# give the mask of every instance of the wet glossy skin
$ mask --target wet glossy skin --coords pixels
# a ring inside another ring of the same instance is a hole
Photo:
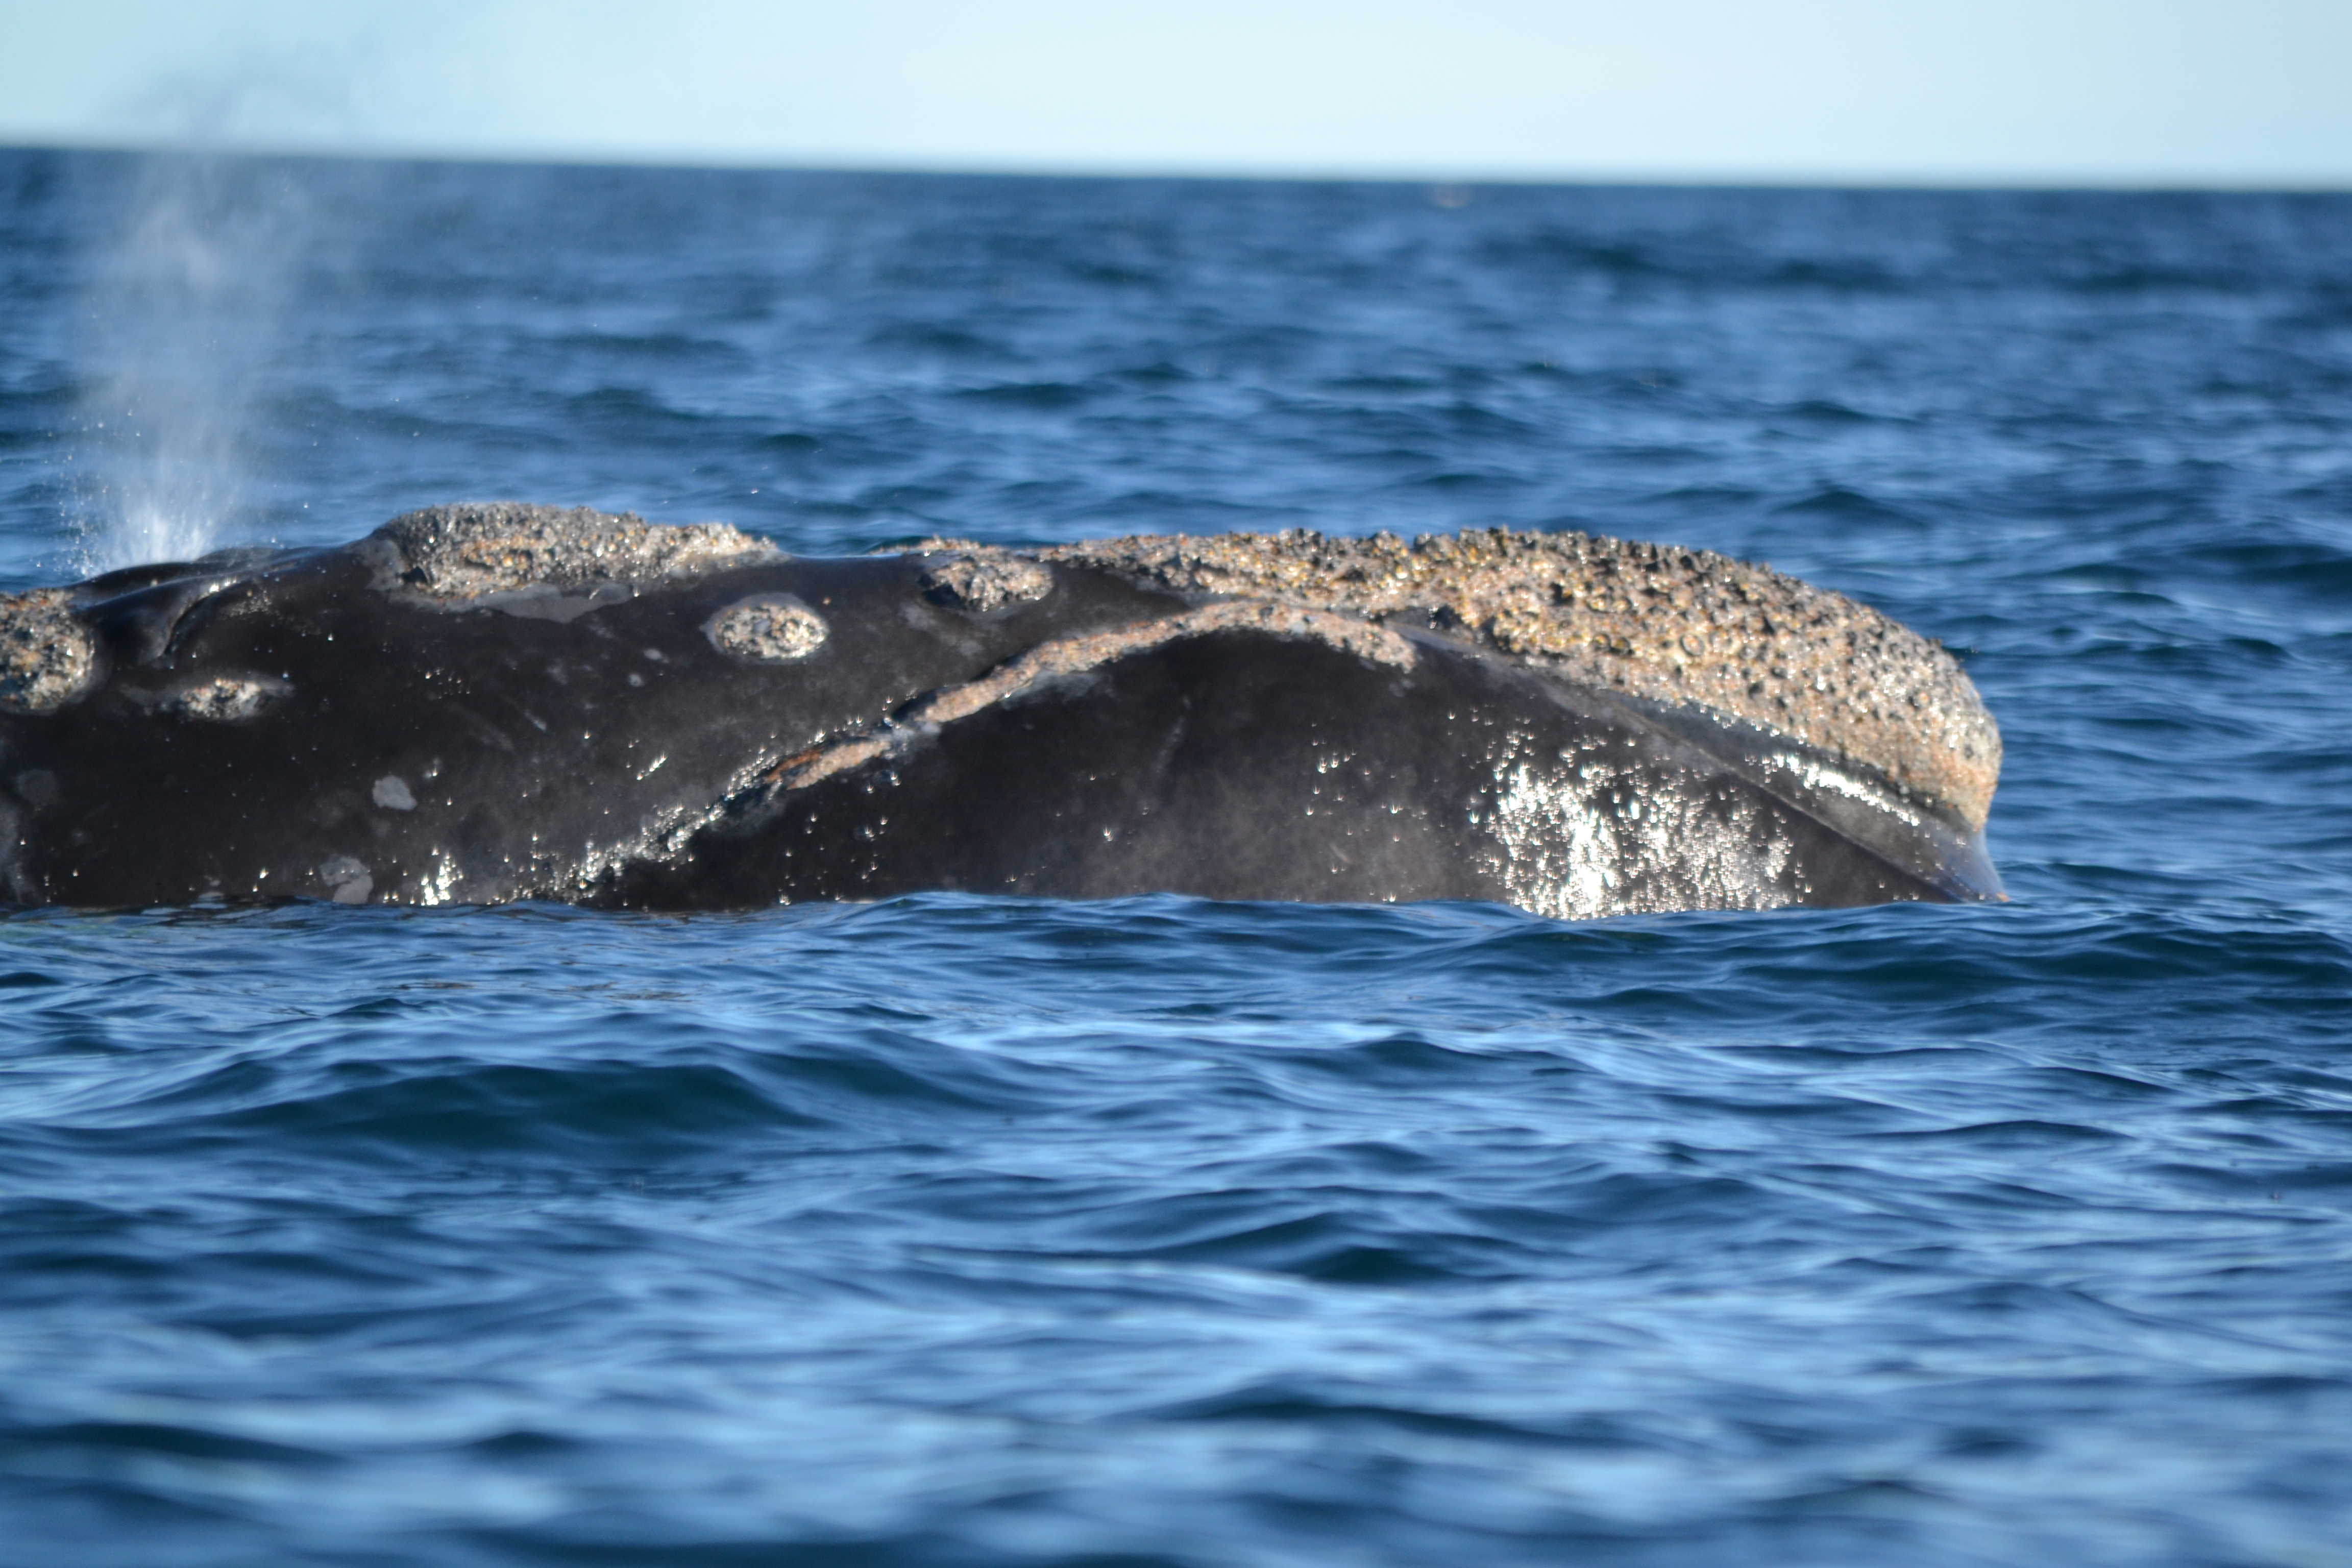
[[[1038,645],[1150,624],[1186,606],[1105,574],[1059,567],[1045,597],[978,614],[924,593],[919,557],[779,560],[605,595],[437,605],[384,588],[361,554],[347,549],[235,565],[144,569],[87,584],[80,602],[101,650],[92,689],[55,712],[0,718],[0,778],[16,826],[6,884],[17,901],[101,906],[302,897],[432,904],[543,897],[652,908],[715,908],[946,888],[1082,897],[1158,891],[1288,900],[1493,899],[1559,914],[1981,896],[1996,888],[1975,838],[1947,822],[1826,805],[1760,763],[1757,739],[1688,715],[1655,714],[1412,627],[1408,663],[1382,663],[1311,637],[1230,629],[1161,642],[1027,686],[946,725],[898,732],[889,752],[793,788],[793,760],[881,725],[923,693],[972,680]],[[744,602],[803,605],[825,623],[822,644],[796,657],[761,660],[725,652],[709,628]],[[191,694],[243,691],[257,711],[220,715]]]

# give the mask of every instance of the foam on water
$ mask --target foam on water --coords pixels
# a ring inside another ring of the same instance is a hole
[[[499,494],[743,526],[805,554],[941,536],[989,545],[1304,525],[1340,533],[1570,526],[1755,559],[1872,604],[1956,651],[2000,723],[2006,754],[1989,832],[2014,904],[1554,921],[1507,910],[929,899],[677,921],[545,909],[194,910],[0,920],[0,1563],[404,1563],[2208,1564],[2333,1560],[2352,1531],[2352,198],[1517,189],[257,163],[333,243],[290,247],[272,326],[234,399],[247,537],[341,542],[416,506]],[[56,580],[92,450],[77,423],[115,375],[74,322],[142,175],[120,159],[0,157],[0,589]]]

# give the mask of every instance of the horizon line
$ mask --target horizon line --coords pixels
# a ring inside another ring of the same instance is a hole
[[[456,149],[425,145],[326,146],[240,140],[163,142],[131,138],[39,138],[20,141],[0,131],[0,152],[290,161],[594,168],[688,172],[1244,183],[1422,185],[1434,188],[1493,186],[2096,194],[2352,195],[2352,175],[2206,175],[2153,171],[2134,174],[1990,170],[1953,173],[1818,169],[1768,172],[1691,169],[1519,168],[1454,166],[1357,168],[1336,164],[1235,165],[1203,163],[1090,163],[1069,159],[826,158],[656,150],[640,153],[552,148]]]

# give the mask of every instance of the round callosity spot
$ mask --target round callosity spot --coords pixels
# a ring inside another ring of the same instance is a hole
[[[23,714],[52,710],[80,693],[90,680],[96,663],[96,647],[89,632],[71,611],[68,593],[59,589],[42,589],[0,598],[0,709]]]
[[[981,615],[1043,598],[1053,589],[1052,571],[1032,559],[994,550],[953,554],[928,564],[920,579],[923,593],[934,601]]]
[[[374,782],[371,793],[374,804],[383,808],[404,812],[415,810],[416,799],[405,781],[397,775],[384,775]]]
[[[184,717],[205,721],[231,721],[251,718],[262,710],[279,692],[278,684],[253,678],[223,676],[204,680],[181,690],[167,700],[167,706]]]
[[[829,634],[825,621],[802,603],[787,595],[765,595],[739,600],[711,617],[704,626],[705,634],[720,651],[746,661],[775,663],[794,661],[808,657],[824,643]]]

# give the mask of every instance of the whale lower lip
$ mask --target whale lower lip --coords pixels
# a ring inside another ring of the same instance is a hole
[[[595,512],[498,503],[429,509],[348,547],[152,568],[0,604],[12,682],[0,695],[1,877],[17,902],[112,906],[294,897],[422,905],[546,898],[629,908],[716,909],[946,889],[1079,898],[1156,891],[1304,900],[1494,900],[1554,916],[2000,897],[1980,831],[1999,739],[1949,656],[1847,600],[1720,558],[1570,536],[1469,535],[1413,544],[1293,535],[1108,542],[1020,553],[936,540],[902,555],[798,560],[718,524],[680,531]]]

